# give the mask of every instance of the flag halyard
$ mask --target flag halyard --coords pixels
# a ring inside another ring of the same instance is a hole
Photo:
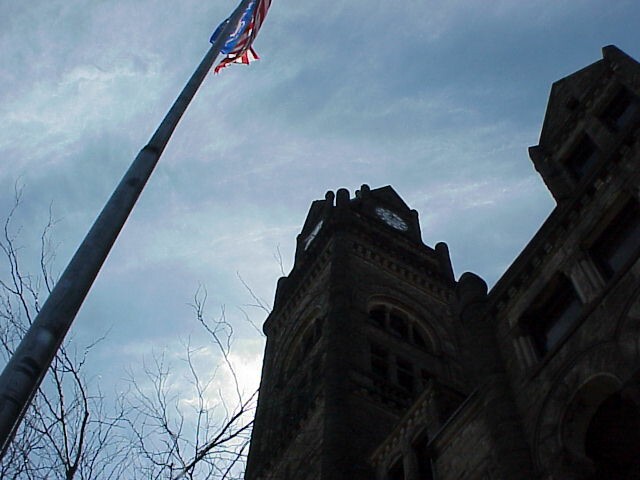
[[[247,6],[240,19],[237,26],[229,36],[222,47],[221,52],[227,56],[215,67],[214,72],[217,73],[222,69],[232,63],[248,64],[253,61],[260,59],[252,45],[263,22],[272,0],[251,0]],[[229,21],[229,17],[221,23],[210,38],[212,44],[216,41],[226,25]]]

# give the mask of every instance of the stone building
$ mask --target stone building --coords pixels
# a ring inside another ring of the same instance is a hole
[[[556,208],[490,292],[481,277],[467,272],[456,281],[445,243],[430,247],[422,244],[417,212],[409,208],[391,187],[371,189],[364,184],[353,199],[344,188],[312,204],[298,241],[294,267],[289,275],[279,280],[274,308],[264,325],[267,339],[260,394],[245,478],[249,480],[355,480],[640,479],[640,105],[640,65],[614,46],[603,48],[603,59],[553,84],[539,144],[530,148],[531,160],[557,202]]]

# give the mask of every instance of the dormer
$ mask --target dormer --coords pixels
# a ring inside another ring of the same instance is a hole
[[[640,64],[614,46],[603,47],[603,59],[558,81],[553,84],[538,146],[530,147],[529,153],[535,167],[558,203],[572,197],[584,185],[590,183],[605,164],[614,160],[621,146],[625,144],[640,122]]]

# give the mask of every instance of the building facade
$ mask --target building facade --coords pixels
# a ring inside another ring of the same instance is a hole
[[[640,479],[640,150],[640,64],[612,45],[603,49],[603,59],[553,84],[538,146],[529,148],[532,162],[556,200],[557,207],[489,293],[482,278],[467,272],[456,281],[445,243],[430,247],[422,244],[417,212],[410,209],[391,187],[371,189],[364,184],[352,199],[344,188],[312,204],[298,241],[294,266],[290,274],[279,280],[274,307],[264,326],[267,339],[260,393],[245,478],[249,480],[355,480]]]

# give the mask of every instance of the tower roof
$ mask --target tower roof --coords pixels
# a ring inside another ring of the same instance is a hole
[[[540,146],[551,144],[566,131],[568,123],[577,115],[580,105],[585,105],[606,79],[622,70],[634,73],[638,71],[638,63],[624,52],[614,45],[609,45],[602,48],[603,59],[602,59],[555,82],[552,86],[540,137]],[[634,90],[638,85],[626,85]]]
[[[609,68],[605,59],[596,62],[556,82],[552,86],[548,105],[545,116],[540,137],[540,145],[552,143],[558,134],[564,131],[564,125],[573,117],[575,109],[587,97],[594,87],[598,85],[600,80]]]
[[[374,199],[381,203],[385,204],[390,207],[405,210],[410,210],[410,208],[393,188],[393,187],[389,185],[382,187],[370,190],[369,189],[370,198]],[[356,194],[356,199],[360,196],[362,192],[369,188],[364,184]]]

